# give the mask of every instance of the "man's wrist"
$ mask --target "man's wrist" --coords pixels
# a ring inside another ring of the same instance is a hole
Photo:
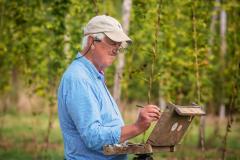
[[[133,124],[134,129],[135,127],[136,134],[139,134],[145,131],[145,130],[142,126],[142,125],[136,122],[136,123]]]

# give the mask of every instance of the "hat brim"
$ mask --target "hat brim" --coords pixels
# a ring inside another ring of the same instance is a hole
[[[132,41],[124,32],[120,31],[107,31],[109,32],[104,32],[107,37],[116,42],[127,42],[128,44],[132,43]]]

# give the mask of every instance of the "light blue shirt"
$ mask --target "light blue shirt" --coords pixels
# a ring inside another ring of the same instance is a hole
[[[62,133],[64,142],[64,155],[67,160],[95,160],[116,159],[118,160],[127,159],[127,155],[111,156],[107,156],[103,154],[103,146],[109,144],[115,144],[120,143],[121,128],[124,124],[117,105],[112,97],[105,84],[104,75],[98,72],[98,71],[93,64],[79,53],[78,52],[76,59],[72,62],[63,75],[58,90],[58,114]]]

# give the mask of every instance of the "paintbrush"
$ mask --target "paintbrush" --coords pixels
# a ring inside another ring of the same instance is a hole
[[[136,107],[143,108],[145,107],[141,105],[139,105],[137,104]],[[158,107],[159,112],[161,112],[163,111],[159,108]]]

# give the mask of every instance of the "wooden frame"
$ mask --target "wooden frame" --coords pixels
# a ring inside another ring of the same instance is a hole
[[[147,142],[143,144],[120,144],[108,145],[104,146],[103,150],[105,155],[128,154],[149,154],[157,152],[166,151],[172,152],[175,151],[175,146],[179,143],[190,124],[195,116],[201,116],[206,114],[200,106],[193,105],[189,106],[183,106],[175,105],[171,103],[167,104],[167,108],[162,114],[156,125],[148,138]]]

